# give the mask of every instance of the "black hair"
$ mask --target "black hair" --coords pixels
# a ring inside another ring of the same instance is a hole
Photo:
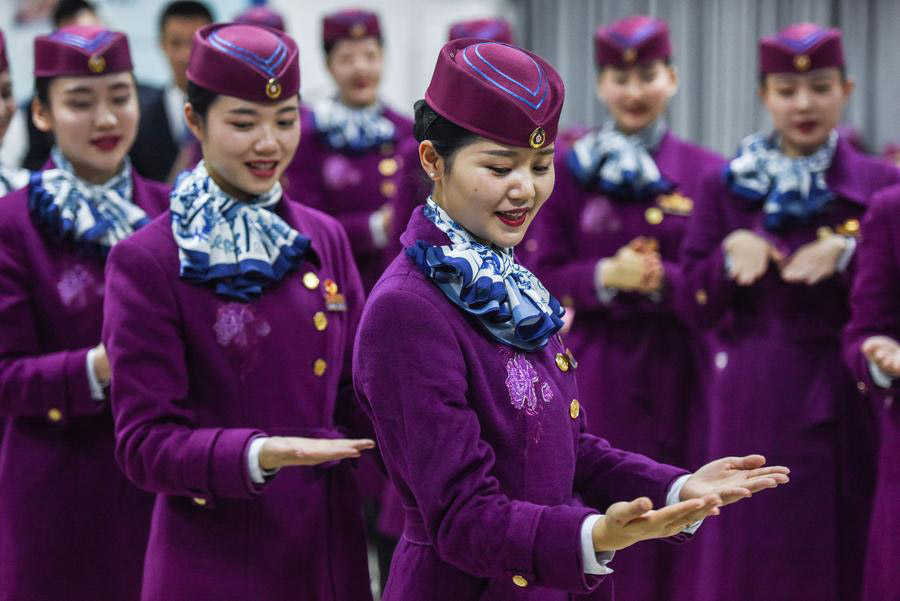
[[[96,7],[93,3],[86,0],[60,0],[53,11],[52,20],[55,28],[59,28],[61,23],[73,17],[83,10],[87,10],[95,14],[97,12]]]
[[[659,59],[663,64],[663,65],[667,67],[671,67],[672,65],[671,57],[667,57]],[[611,65],[601,64],[597,66],[597,72],[598,74],[602,73],[605,68],[613,66]]]
[[[194,0],[177,0],[166,5],[159,17],[158,29],[161,34],[169,18],[186,17],[193,17],[206,19],[210,23],[214,21],[213,15],[209,7],[204,3]]]
[[[326,56],[326,60],[330,59],[330,55],[336,44],[347,38],[336,39],[338,40],[327,41],[323,43],[323,48]],[[370,37],[375,37],[378,43],[379,47],[383,48],[384,44],[381,35],[376,36],[367,36]]]
[[[191,104],[193,112],[199,116],[202,121],[205,121],[210,107],[220,94],[207,88],[201,86],[188,79],[187,88],[186,101]]]
[[[766,84],[766,79],[769,74],[760,72],[758,75],[758,82],[760,88],[765,88]],[[847,81],[846,70],[845,66],[840,66],[838,67],[841,83],[845,83]]]
[[[415,139],[420,142],[427,140],[431,142],[436,152],[445,162],[445,171],[450,172],[454,155],[462,148],[476,141],[480,136],[452,122],[439,114],[430,107],[425,100],[421,99],[415,103],[414,108],[415,114],[413,132]]]

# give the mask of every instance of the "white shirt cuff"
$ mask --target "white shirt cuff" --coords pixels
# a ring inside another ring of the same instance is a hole
[[[263,445],[269,438],[261,436],[252,440],[249,447],[247,457],[250,476],[253,483],[258,484],[265,484],[268,478],[270,478],[278,472],[278,468],[271,470],[266,470],[261,467],[259,463],[259,457],[260,451]]]
[[[886,389],[892,386],[894,378],[882,370],[874,362],[870,361],[868,362],[870,375],[874,383],[878,386]]]
[[[95,355],[96,357],[97,348],[93,348],[88,351],[86,358],[86,368],[87,376],[91,398],[97,402],[106,400],[105,389],[109,383],[101,383],[97,377],[93,368]]]
[[[604,286],[602,279],[602,263],[607,259],[601,259],[596,264],[594,272],[594,286],[599,300],[601,304],[607,305],[614,299],[618,292],[616,289]]]
[[[857,241],[855,237],[851,236],[845,236],[846,246],[844,250],[839,257],[836,266],[836,271],[842,273],[847,269],[857,247]]]
[[[615,553],[614,551],[608,551],[597,553],[594,549],[592,534],[593,529],[597,521],[604,516],[601,514],[591,514],[583,521],[580,534],[584,569],[584,573],[594,575],[607,575],[614,571],[606,565],[612,560]]]
[[[385,248],[388,245],[389,241],[384,222],[383,212],[379,210],[372,213],[369,218],[369,225],[371,237],[376,248],[381,249]]]
[[[692,474],[685,474],[677,479],[671,486],[666,498],[666,507],[680,502],[680,495],[683,487]],[[689,525],[682,530],[682,533],[690,534],[694,534],[703,522],[702,519]]]

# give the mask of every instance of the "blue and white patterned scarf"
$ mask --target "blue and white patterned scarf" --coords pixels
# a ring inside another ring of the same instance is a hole
[[[81,251],[88,255],[104,257],[115,244],[125,238],[150,221],[144,210],[132,202],[133,186],[130,161],[125,157],[123,169],[104,184],[96,185],[86,182],[75,175],[72,165],[55,147],[50,153],[55,168],[32,172],[29,184],[29,206],[32,218],[38,225],[57,239],[72,243]]]
[[[641,200],[672,191],[675,187],[662,176],[651,153],[655,151],[667,130],[665,122],[660,119],[636,134],[626,135],[616,130],[612,122],[606,123],[601,129],[587,133],[573,144],[567,156],[567,163],[575,177],[584,185],[592,185],[608,196],[628,200]]]
[[[512,249],[499,249],[481,243],[429,198],[424,208],[424,215],[451,239],[451,246],[432,246],[419,239],[414,246],[406,247],[406,253],[455,305],[474,317],[492,337],[504,344],[527,351],[543,348],[550,337],[562,327],[564,311],[560,304],[530,271],[516,263]]]
[[[30,172],[25,169],[13,169],[0,165],[0,196],[4,196],[12,192],[20,189],[26,186],[29,182],[30,176]]]
[[[770,230],[777,230],[806,221],[823,210],[835,196],[827,187],[825,172],[830,166],[837,146],[838,136],[837,131],[832,131],[826,143],[811,155],[795,158],[787,157],[780,151],[777,137],[770,134],[757,133],[744,138],[736,155],[725,169],[726,184],[734,194],[750,200],[763,202],[764,226]]]
[[[301,235],[270,209],[282,198],[282,187],[277,183],[268,193],[247,201],[238,200],[226,193],[211,179],[202,160],[193,170],[181,175],[170,196],[173,235],[179,249],[180,277],[191,282],[213,285],[217,294],[246,302],[261,295],[263,287],[280,280],[295,268],[310,248],[310,239]]]
[[[354,152],[364,152],[393,140],[395,136],[395,125],[383,113],[384,109],[381,102],[366,108],[352,108],[340,103],[336,98],[327,98],[314,105],[313,112],[316,131],[332,149]]]

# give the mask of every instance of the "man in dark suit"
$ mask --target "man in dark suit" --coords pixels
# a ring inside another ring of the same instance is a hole
[[[188,166],[194,141],[184,124],[183,107],[187,85],[186,70],[194,33],[199,28],[213,21],[212,13],[206,5],[194,0],[177,0],[165,6],[159,20],[159,36],[160,46],[170,65],[172,80],[163,88],[139,85],[139,96],[141,116],[137,138],[129,155],[135,168],[142,176],[155,180],[171,182],[180,170]]]

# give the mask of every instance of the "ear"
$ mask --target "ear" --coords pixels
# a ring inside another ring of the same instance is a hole
[[[196,113],[190,103],[185,103],[184,108],[184,117],[187,125],[192,134],[199,140],[202,142],[204,140],[205,132],[205,128],[203,120],[200,115]]]
[[[418,151],[421,165],[423,169],[428,175],[430,179],[436,182],[439,181],[443,173],[444,161],[439,155],[430,140],[424,140],[419,145]]]
[[[675,96],[678,90],[680,81],[679,80],[679,74],[677,68],[673,65],[666,65],[671,79],[671,87],[669,93],[669,99]]]
[[[46,133],[52,133],[54,121],[49,106],[45,106],[37,97],[33,97],[31,105],[31,114],[32,122],[39,131]]]
[[[598,100],[605,105],[608,104],[603,84],[604,69],[601,69],[597,74],[595,82],[595,93]]]
[[[854,91],[856,87],[855,80],[847,77],[843,83],[843,87],[845,96],[845,100],[849,100],[850,96]]]

